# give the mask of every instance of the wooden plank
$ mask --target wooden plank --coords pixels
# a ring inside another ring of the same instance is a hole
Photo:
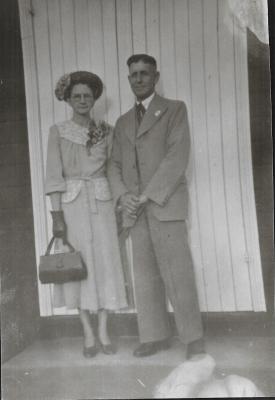
[[[42,137],[42,143],[44,166],[45,168],[46,159],[47,145],[49,128],[54,122],[54,116],[53,93],[54,88],[52,80],[51,69],[51,58],[49,37],[48,24],[48,16],[47,3],[46,1],[34,0],[33,5],[35,11],[35,15],[33,23],[34,25],[35,45],[36,59],[38,74],[37,78],[38,80],[38,88],[40,112],[40,126]]]
[[[213,222],[213,206],[210,189],[211,185],[209,169],[209,158],[207,136],[206,103],[205,105],[205,88],[203,62],[202,4],[200,0],[191,0],[189,4],[190,56],[191,86],[191,92],[193,116],[194,155],[196,171],[196,178],[198,201],[198,209],[199,227],[201,239],[204,272],[206,288],[208,308],[209,311],[219,311],[221,308],[220,292],[215,240]]]
[[[126,63],[129,56],[133,54],[132,36],[131,15],[131,4],[130,0],[117,0],[116,3],[117,8],[116,11],[116,25],[117,31],[118,53],[119,79],[121,109],[121,113],[124,113],[133,106],[134,102],[133,96],[127,77],[129,73],[128,67]]]
[[[147,50],[150,55],[154,56],[159,64],[160,62],[160,44],[159,29],[160,20],[159,22],[160,16],[160,9],[159,0],[146,0],[146,21],[147,43]]]
[[[249,103],[248,73],[247,58],[247,41],[246,32],[241,30],[235,22],[233,26],[234,36],[235,69],[236,73],[235,77],[238,130],[238,147],[242,150],[239,154],[242,201],[242,208],[243,212],[246,236],[247,256],[250,283],[252,294],[253,311],[266,311],[260,251],[256,211],[254,186],[253,181],[250,126]]]
[[[121,112],[120,107],[120,97],[118,77],[118,60],[117,53],[116,30],[116,20],[115,3],[111,0],[102,0],[103,24],[104,51],[105,65],[105,80],[107,100],[107,108],[108,122],[114,125]]]
[[[189,230],[190,246],[194,263],[200,306],[201,311],[207,311],[207,302],[204,284],[204,276],[198,220],[198,207],[195,169],[193,152],[194,145],[193,138],[191,96],[190,75],[190,66],[187,61],[189,57],[189,41],[188,18],[188,0],[175,0],[175,7],[174,11],[175,15],[175,40],[176,62],[176,72],[177,94],[178,99],[183,100],[187,106],[189,123],[190,127],[191,144],[190,159],[187,173],[189,193],[190,193],[189,210]]]
[[[61,14],[62,43],[63,52],[64,70],[65,73],[69,73],[77,70],[76,42],[75,32],[74,25],[74,11],[73,0],[60,0]],[[72,113],[71,109],[69,105],[65,104],[66,114],[66,118],[68,119],[71,117]]]
[[[74,6],[74,12],[75,24],[74,26],[76,41],[77,66],[78,70],[90,70],[90,53],[89,38],[88,31],[89,33],[88,24],[88,13],[87,0],[75,0],[73,4]]]
[[[160,0],[160,41],[161,45],[160,50],[160,67],[163,92],[166,97],[177,98],[176,77],[176,62],[175,53],[174,30],[174,1]]]
[[[59,1],[55,1],[47,0],[48,16],[49,43],[50,48],[51,62],[51,73],[53,85],[53,88],[55,88],[56,83],[60,77],[64,74],[64,67],[63,48],[62,43],[63,43],[61,18],[60,11],[60,6]],[[54,108],[54,122],[62,121],[66,119],[65,102],[56,100],[54,93],[52,93],[53,102]]]
[[[218,68],[217,27],[217,4],[216,0],[208,0],[207,3],[203,2],[203,32],[204,44],[203,48],[204,56],[204,68],[206,116],[207,120],[207,136],[209,157],[210,183],[213,212],[212,211],[213,218],[217,261],[219,277],[222,308],[223,311],[235,311],[236,307],[235,302],[231,252],[228,227],[228,217],[226,211],[226,206],[223,166],[221,128],[219,95]]]
[[[103,27],[102,14],[102,9],[101,0],[88,0],[88,15],[89,39],[90,53],[91,59],[90,61],[91,71],[97,74],[102,80],[105,84],[105,70],[104,47]],[[103,119],[107,119],[107,109],[106,89],[104,86],[104,90],[102,95],[95,104],[94,109],[94,116],[96,120]]]
[[[64,66],[64,72],[67,73],[75,71],[78,67],[77,63],[76,46],[76,41],[74,21],[74,7],[73,0],[60,0],[61,14],[61,19],[62,41],[63,54]]]
[[[188,18],[188,0],[175,0],[174,15],[174,19],[175,23],[174,27],[175,31],[175,38],[176,68],[176,74],[177,96],[178,100],[184,100],[189,110],[191,105],[190,70],[190,66],[188,61],[189,57],[189,41]]]
[[[92,58],[90,42],[89,29],[89,15],[88,4],[87,0],[74,0],[74,8],[75,28],[76,44],[77,64],[79,70],[90,71],[91,69],[91,62]],[[92,110],[91,114],[94,118],[94,110]]]
[[[160,26],[160,7],[159,0],[146,0],[146,22],[147,44],[147,53],[154,57],[156,59],[159,69],[160,65],[160,38],[159,34]],[[157,83],[156,89],[159,94],[163,94],[162,80],[161,78],[158,84]]]
[[[47,1],[42,2],[38,0],[32,2],[34,9],[34,17],[33,24],[34,28],[35,48],[38,86],[40,130],[41,140],[40,146],[42,146],[43,158],[42,157],[43,167],[43,183],[44,181],[47,154],[47,148],[49,129],[54,122],[54,96],[53,98],[54,85],[52,79],[51,52],[50,45],[48,7]],[[49,199],[44,199],[44,210],[38,210],[41,214],[41,218],[45,217],[45,221],[43,221],[47,228],[47,242],[50,236],[52,223],[49,211],[50,207]],[[44,306],[52,314],[52,301],[49,290],[43,285],[41,290],[47,290],[48,301],[50,303]],[[38,196],[44,196],[44,187]],[[41,159],[37,159],[37,164],[41,163]],[[45,246],[43,246],[43,254],[45,250]],[[38,185],[36,181],[34,185]]]
[[[31,4],[30,0],[23,0],[19,2],[20,23],[22,42],[26,98],[27,114],[28,130],[29,148],[31,180],[32,184],[32,196],[34,219],[34,233],[36,256],[36,261],[38,266],[40,256],[45,250],[47,242],[47,225],[45,211],[45,197],[43,196],[44,190],[43,184],[44,180],[43,159],[43,153],[41,143],[41,130],[39,118],[40,113],[39,106],[38,86],[37,75],[37,67],[35,57],[35,48],[33,26],[32,15],[28,12],[31,8]],[[50,285],[41,285],[38,280],[39,305],[41,316],[47,316],[52,315]],[[34,7],[35,13],[37,11]]]
[[[147,51],[146,36],[146,32],[145,9],[145,0],[131,0],[132,16],[133,43],[133,53],[146,53]]]
[[[252,308],[248,267],[246,260],[247,251],[244,231],[245,231],[243,218],[239,161],[239,154],[237,132],[237,123],[235,89],[234,57],[233,36],[231,32],[233,32],[232,20],[229,16],[229,11],[225,2],[218,2],[218,11],[219,19],[218,30],[219,72],[222,126],[221,124],[223,146],[225,189],[229,228],[233,269],[233,276],[235,291],[236,311],[252,310]],[[224,25],[224,16],[228,17],[228,27]]]
[[[34,8],[34,18],[33,23],[34,29],[35,47],[36,61],[37,67],[38,93],[39,99],[41,143],[43,155],[43,183],[44,181],[47,154],[47,149],[49,130],[50,126],[54,124],[54,84],[52,78],[52,59],[50,41],[48,7],[47,1],[34,0],[32,3]],[[52,223],[50,213],[46,211],[50,209],[50,204],[49,199],[46,199],[44,212],[46,220],[44,223],[48,226],[47,234],[47,238],[49,240]],[[44,188],[39,195],[44,197]],[[51,302],[47,307],[48,307],[52,310]],[[40,163],[41,159],[36,161]]]

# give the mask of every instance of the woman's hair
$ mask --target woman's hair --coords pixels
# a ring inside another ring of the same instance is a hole
[[[73,87],[77,84],[85,84],[92,90],[95,101],[101,96],[103,89],[103,84],[101,80],[97,75],[87,71],[76,71],[62,76],[57,83],[55,90],[55,94],[58,100],[62,101],[62,100],[66,101],[70,98]]]

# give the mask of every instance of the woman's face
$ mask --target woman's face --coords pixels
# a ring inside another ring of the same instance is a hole
[[[88,85],[79,83],[79,84],[74,85],[71,91],[71,95],[69,99],[68,98],[68,103],[70,104],[73,109],[74,113],[81,115],[85,115],[89,114],[95,102],[95,101],[92,90],[91,89]]]

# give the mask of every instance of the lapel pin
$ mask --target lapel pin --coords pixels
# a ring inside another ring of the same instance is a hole
[[[157,117],[161,114],[161,111],[159,110],[157,110],[154,115]]]

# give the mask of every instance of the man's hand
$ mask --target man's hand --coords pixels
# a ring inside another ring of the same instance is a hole
[[[120,197],[119,204],[122,208],[130,217],[135,218],[136,218],[136,213],[140,205],[139,199],[140,198],[135,195],[131,193],[126,193]]]
[[[140,205],[144,205],[149,200],[147,196],[142,194],[143,195],[139,196],[139,203]]]

